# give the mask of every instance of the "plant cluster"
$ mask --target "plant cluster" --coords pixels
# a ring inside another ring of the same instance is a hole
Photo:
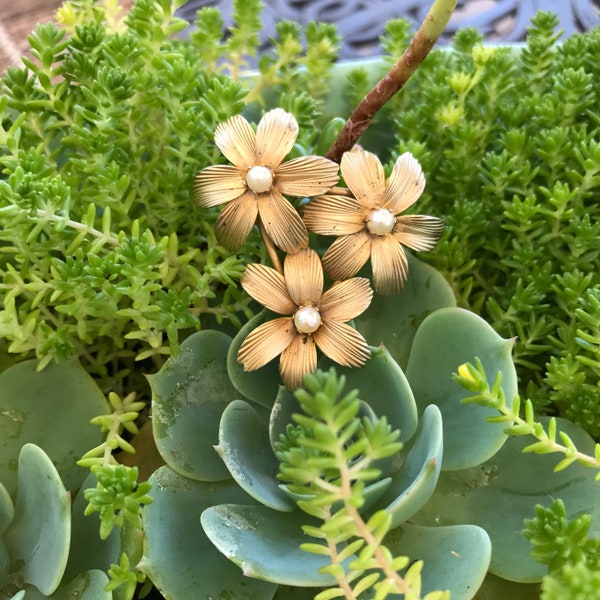
[[[393,136],[366,138],[367,147],[387,146],[392,157],[399,151],[411,150],[429,175],[422,205],[426,211],[443,217],[448,225],[444,238],[425,259],[445,274],[456,293],[459,304],[483,315],[504,337],[516,337],[514,356],[518,366],[522,391],[541,409],[573,419],[596,437],[600,432],[600,364],[598,357],[600,222],[596,198],[600,186],[599,105],[600,31],[595,30],[558,42],[557,19],[550,13],[538,13],[532,22],[526,43],[521,47],[483,47],[478,32],[468,29],[458,32],[449,51],[434,51],[405,87],[404,93],[387,104],[381,117],[382,130],[395,129]],[[406,44],[406,28],[395,22],[388,25],[386,46],[395,52]],[[365,73],[356,72],[352,80],[359,95],[370,85]]]
[[[254,600],[329,598],[446,598],[445,589],[465,600],[492,588],[488,569],[506,591],[509,582],[543,581],[544,600],[594,590],[598,543],[588,534],[600,516],[589,466],[598,467],[600,449],[580,427],[562,418],[536,422],[533,408],[571,417],[596,437],[600,432],[600,283],[596,269],[600,240],[593,197],[600,182],[596,72],[600,33],[592,32],[558,45],[553,16],[539,13],[524,49],[486,49],[471,29],[458,34],[451,51],[434,53],[355,148],[325,159],[348,130],[339,116],[340,97],[359,99],[372,87],[364,71],[333,70],[339,38],[331,25],[279,23],[273,53],[263,54],[253,75],[244,72],[258,54],[261,0],[234,0],[235,27],[222,40],[222,19],[215,8],[201,10],[189,40],[177,37],[186,24],[174,17],[177,0],[138,0],[123,19],[112,0],[71,0],[58,12],[63,26],[41,25],[30,38],[31,56],[1,79],[0,120],[0,434],[6,449],[0,464],[0,597],[131,599],[153,584],[166,598],[242,597]],[[154,466],[148,481],[138,482],[138,468],[121,464],[142,438],[135,421],[150,409]],[[395,21],[388,26],[384,49],[398,55],[409,41],[407,23]],[[450,227],[430,259],[439,271],[404,252],[431,250],[444,230],[441,219],[413,213],[418,198],[420,208],[444,217]],[[523,520],[557,488],[564,502],[538,512],[520,536]],[[530,397],[521,416],[513,348],[523,388]],[[550,453],[565,454],[557,468]],[[436,11],[453,3],[435,0]],[[538,439],[526,446],[523,433]],[[508,341],[475,312],[489,319]]]

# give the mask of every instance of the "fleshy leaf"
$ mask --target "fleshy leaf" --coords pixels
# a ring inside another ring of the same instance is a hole
[[[33,444],[26,444],[19,455],[18,486],[14,519],[7,531],[5,537],[6,543],[13,565],[19,565],[24,582],[36,586],[43,594],[50,595],[56,590],[62,578],[68,558],[71,526],[70,515],[71,506],[69,493],[65,489],[58,473],[51,460],[40,448]]]
[[[0,482],[0,539],[3,534],[14,518],[14,505],[8,492],[4,486]]]
[[[37,589],[28,587],[24,596],[24,600],[99,600],[112,600],[113,596],[111,592],[104,589],[109,581],[107,574],[99,570],[90,570],[79,575],[65,585],[61,585],[51,596],[42,595]]]
[[[0,591],[4,588],[8,580],[9,575],[10,571],[10,557],[4,541],[0,538]]]
[[[497,415],[495,410],[473,404],[464,405],[459,401],[469,394],[451,379],[462,363],[471,362],[477,357],[481,360],[489,379],[493,381],[498,371],[502,372],[502,387],[507,398],[511,401],[517,393],[517,380],[515,368],[511,358],[512,340],[504,340],[480,317],[466,310],[458,308],[443,308],[427,317],[419,328],[414,340],[406,372],[420,411],[430,404],[436,404],[442,412],[444,444],[443,470],[461,469],[477,465],[494,455],[506,440],[503,423],[486,423],[485,418]]]
[[[281,377],[278,370],[279,358],[274,359],[261,368],[254,371],[246,372],[238,361],[237,356],[239,348],[250,332],[266,321],[276,317],[264,309],[241,328],[231,343],[227,359],[227,364],[230,380],[235,387],[244,397],[269,408],[273,405],[278,389],[281,384]]]
[[[422,597],[434,590],[450,590],[450,597],[462,600],[468,600],[474,597],[486,574],[491,554],[491,544],[488,535],[482,528],[472,525],[460,525],[445,527],[423,527],[406,523],[392,531],[385,537],[384,542],[393,555],[403,555],[413,559],[423,560],[424,566],[421,574],[422,582]]]
[[[219,422],[223,411],[230,402],[240,396],[230,383],[226,368],[227,354],[231,341],[230,337],[218,331],[204,330],[193,334],[184,341],[179,354],[169,359],[157,374],[148,377],[152,388],[153,431],[157,448],[167,464],[176,471],[190,478],[203,481],[216,481],[230,478],[229,472],[214,449],[218,441]]]
[[[386,416],[392,429],[400,429],[400,441],[405,442],[413,436],[418,425],[417,407],[414,396],[406,376],[389,352],[386,347],[372,348],[372,356],[361,368],[350,368],[337,365],[325,357],[319,363],[319,367],[326,371],[333,365],[339,375],[344,375],[346,379],[345,393],[358,388],[360,398],[369,405],[377,416]]]
[[[218,549],[248,576],[282,584],[306,587],[333,585],[335,581],[332,576],[318,573],[319,569],[329,563],[328,558],[301,550],[299,546],[308,539],[302,532],[301,527],[311,521],[306,514],[299,511],[288,513],[275,512],[263,506],[255,506],[224,504],[209,508],[202,513],[202,524],[206,533]]]
[[[430,405],[425,410],[422,417],[418,433],[402,467],[392,475],[392,483],[386,492],[377,504],[378,508],[383,506],[392,516],[392,528],[400,525],[416,513],[433,494],[440,472],[443,452],[442,419],[439,409],[434,405]]]
[[[219,433],[219,444],[217,451],[227,466],[229,471],[240,487],[262,504],[278,511],[292,511],[296,505],[279,487],[275,477],[279,464],[270,445],[267,423],[261,419],[255,409],[246,402],[237,399],[227,407],[222,415]]]
[[[530,556],[531,544],[521,533],[524,519],[535,517],[535,504],[549,505],[553,496],[563,499],[569,518],[589,512],[593,517],[589,537],[600,536],[600,505],[598,501],[598,483],[594,481],[594,471],[576,463],[559,472],[552,471],[563,455],[522,453],[522,449],[533,441],[530,436],[509,438],[498,453],[485,463],[468,469],[442,473],[432,498],[412,519],[416,523],[449,525],[468,522],[484,528],[491,538],[493,549],[490,571],[504,578],[524,583],[539,581],[546,572],[546,566],[539,564]],[[587,433],[577,426],[563,419],[557,419],[558,429],[569,435],[579,451],[593,455],[594,443]]]
[[[433,268],[407,253],[409,272],[408,278],[401,293],[395,296],[387,296],[375,295],[369,308],[361,315],[355,319],[355,326],[363,335],[369,344],[376,346],[383,344],[402,368],[406,367],[413,339],[419,325],[428,314],[440,308],[456,306],[456,302],[452,289],[441,274]]]
[[[36,360],[29,360],[13,365],[0,374],[0,438],[2,442],[2,451],[0,455],[0,480],[12,496],[15,492],[17,481],[17,465],[19,453],[25,443],[33,443],[44,449],[55,465],[67,489],[77,491],[87,473],[75,464],[77,459],[103,440],[100,428],[89,423],[95,416],[108,413],[110,409],[105,397],[91,377],[78,363],[71,362],[51,363],[38,373]]]
[[[145,552],[139,567],[153,582],[167,600],[197,600],[201,598],[251,598],[255,600],[271,600],[277,587],[273,584],[245,577],[241,571],[215,548],[204,532],[200,522],[200,515],[205,508],[224,502],[242,502],[246,504],[254,502],[233,480],[209,483],[187,479],[166,466],[158,469],[151,477],[153,502],[144,509],[143,518],[146,537]],[[270,514],[280,514],[270,510]]]

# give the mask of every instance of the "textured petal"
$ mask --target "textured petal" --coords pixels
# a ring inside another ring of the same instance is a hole
[[[288,317],[283,317],[269,321],[261,325],[252,331],[246,338],[241,345],[238,352],[238,360],[243,366],[245,371],[253,371],[265,365],[288,347],[297,335],[292,319]]]
[[[290,298],[287,290],[284,277],[273,268],[264,265],[252,263],[248,265],[244,274],[241,280],[241,284],[244,290],[253,298],[268,309],[279,314],[290,315],[294,313],[297,307]]]
[[[236,167],[229,165],[216,165],[205,168],[196,175],[194,185],[194,200],[196,204],[204,208],[208,208],[214,206],[225,203],[238,197],[244,193],[247,188],[244,176],[240,172]]]
[[[423,192],[425,185],[425,179],[419,162],[409,153],[404,153],[397,160],[389,177],[384,195],[384,205],[397,215],[405,211],[416,202]]]
[[[356,233],[364,229],[366,216],[365,209],[360,206],[356,199],[337,195],[324,195],[313,199],[304,206],[303,218],[307,228],[321,235],[346,235]]]
[[[222,210],[217,220],[216,227],[216,236],[220,243],[232,250],[238,249],[245,243],[256,221],[258,213],[258,207],[256,196],[250,192],[245,194],[227,204]]]
[[[326,192],[338,182],[339,178],[338,174],[339,166],[334,162],[319,156],[306,156],[293,159],[280,165],[275,170],[275,184],[281,193],[301,197],[318,195]]]
[[[365,278],[354,278],[334,283],[322,296],[320,306],[320,312],[323,319],[345,322],[353,319],[364,312],[371,302],[373,294],[369,280]]]
[[[311,335],[306,335],[296,334],[295,338],[283,352],[280,358],[280,373],[285,384],[290,390],[294,390],[302,386],[305,374],[315,372],[317,365],[317,355],[315,341]]]
[[[418,251],[426,251],[432,249],[440,239],[445,227],[445,223],[440,219],[436,217],[421,215],[405,215],[397,218],[397,221],[393,231],[393,236],[403,245]]]
[[[273,189],[269,193],[258,195],[258,210],[266,232],[275,244],[286,252],[293,252],[308,245],[308,233],[300,215],[289,201]]]
[[[313,334],[316,343],[323,353],[338,364],[345,366],[361,366],[370,358],[371,354],[367,343],[360,333],[348,325],[336,321],[324,320],[318,330]]]
[[[371,246],[372,236],[363,229],[358,233],[337,238],[325,253],[323,257],[323,264],[330,277],[335,280],[340,280],[347,279],[357,273],[362,266],[367,262],[371,253]]]
[[[255,150],[256,138],[255,133],[248,121],[240,115],[235,115],[217,127],[215,131],[214,139],[217,146],[226,158],[236,166],[244,169],[254,165],[256,163],[255,156]]]
[[[309,248],[305,248],[294,254],[287,255],[284,264],[284,274],[287,288],[291,298],[298,306],[302,305],[308,302],[314,305],[318,305],[320,301],[323,289],[323,270],[319,256],[315,251]]]
[[[379,293],[384,295],[397,294],[401,291],[408,274],[408,265],[406,256],[402,247],[392,235],[385,236],[374,236],[371,255],[371,260],[373,275],[373,281],[375,288]]]
[[[382,198],[385,190],[385,176],[382,165],[377,157],[373,154],[363,150],[357,149],[343,154],[341,161],[341,171],[346,184],[364,208],[371,208],[376,206]]]
[[[275,169],[292,149],[298,134],[298,125],[294,116],[280,108],[276,108],[266,113],[262,118],[257,127],[256,138],[256,163]]]

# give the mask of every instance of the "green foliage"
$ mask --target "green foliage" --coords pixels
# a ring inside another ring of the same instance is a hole
[[[85,512],[87,516],[99,511],[101,520],[100,533],[101,539],[106,539],[115,526],[122,527],[126,519],[137,529],[141,529],[141,522],[140,511],[143,506],[149,504],[153,499],[146,493],[152,488],[148,482],[137,484],[138,471],[136,467],[127,467],[123,465],[94,465],[91,470],[98,479],[96,488],[85,489],[84,495],[89,504]]]
[[[168,1],[139,0],[124,20],[114,23],[113,13],[88,0],[68,4],[60,13],[70,30],[51,24],[41,26],[29,37],[33,59],[24,59],[27,68],[9,68],[3,77],[0,101],[0,235],[1,243],[0,266],[0,332],[9,345],[9,352],[38,357],[41,369],[47,362],[77,355],[89,371],[101,379],[104,392],[141,388],[133,361],[148,360],[161,364],[161,355],[178,352],[180,335],[200,327],[206,321],[230,319],[239,326],[242,315],[251,315],[236,285],[248,259],[261,253],[251,246],[234,256],[216,243],[213,231],[215,212],[196,212],[191,201],[192,178],[198,170],[216,160],[214,148],[210,142],[215,125],[243,108],[244,90],[232,79],[208,70],[190,46],[171,38],[183,24],[173,17],[174,6]]]
[[[476,357],[475,365],[468,363],[461,365],[453,377],[464,389],[473,393],[461,401],[466,404],[475,404],[499,411],[500,415],[488,417],[486,421],[494,423],[507,423],[506,434],[514,436],[530,435],[539,440],[524,447],[523,452],[533,452],[537,454],[562,453],[565,457],[555,466],[554,471],[561,471],[576,462],[591,468],[600,469],[600,444],[596,442],[594,456],[579,451],[567,432],[559,431],[556,418],[549,419],[546,425],[535,418],[533,402],[526,400],[524,408],[524,417],[521,417],[521,400],[518,394],[511,400],[507,399],[502,388],[502,373],[498,372],[492,386],[488,382],[486,373],[480,360]],[[596,480],[600,480],[600,471],[596,476]]]
[[[381,476],[381,471],[373,464],[398,452],[402,446],[398,441],[399,431],[392,431],[385,416],[374,420],[367,418],[359,419],[360,401],[356,390],[344,395],[345,377],[339,377],[332,368],[328,373],[320,371],[305,377],[305,388],[296,391],[295,395],[304,414],[294,414],[295,428],[290,425],[287,432],[275,446],[280,463],[278,478],[287,484],[289,491],[307,499],[298,501],[298,508],[323,522],[319,527],[304,525],[303,531],[320,542],[302,544],[303,550],[328,557],[332,563],[319,570],[334,576],[339,587],[329,588],[315,595],[315,600],[326,600],[337,597],[353,598],[371,587],[375,592],[374,599],[381,600],[392,594],[403,593],[406,598],[416,599],[420,597],[422,563],[417,561],[409,566],[410,560],[404,556],[393,557],[382,541],[391,528],[392,516],[384,510],[375,511],[366,521],[359,511],[364,503],[364,489],[367,483]],[[448,597],[448,593],[434,592],[425,597],[429,599]]]
[[[600,539],[588,538],[588,533],[591,522],[591,515],[584,514],[572,519],[567,519],[565,505],[559,498],[548,508],[539,505],[535,507],[536,515],[534,519],[527,519],[524,523],[525,527],[523,534],[533,545],[532,555],[538,562],[548,565],[549,572],[553,574],[559,572],[568,564],[573,565],[581,562],[587,565],[591,570],[597,570],[600,562]]]
[[[541,563],[547,565],[549,572],[543,579],[541,599],[545,600],[598,598],[598,570],[600,559],[600,539],[589,537],[591,518],[589,514],[581,514],[572,519],[567,518],[564,502],[559,499],[554,501],[549,508],[539,505],[535,506],[536,518],[525,520],[523,534],[533,545],[532,556]]]
[[[557,18],[549,13],[537,13],[523,48],[481,47],[481,36],[471,29],[458,32],[451,51],[434,50],[397,97],[387,104],[379,126],[380,136],[365,136],[364,144],[391,158],[408,149],[420,160],[428,179],[425,194],[419,202],[419,211],[443,216],[447,224],[445,236],[425,259],[446,275],[460,304],[482,315],[504,338],[516,337],[514,357],[519,369],[520,384],[539,410],[558,412],[598,436],[600,363],[597,356],[600,237],[600,214],[596,198],[600,187],[599,106],[600,30],[593,30],[558,43]],[[405,42],[404,28],[388,27],[384,45],[396,54]],[[384,136],[395,127],[395,141]]]

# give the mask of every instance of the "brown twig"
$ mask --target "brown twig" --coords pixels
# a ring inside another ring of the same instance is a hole
[[[421,26],[416,33],[409,46],[400,58],[391,69],[374,87],[365,97],[350,116],[344,127],[326,154],[326,158],[339,163],[344,152],[350,150],[367,128],[375,114],[384,106],[386,102],[400,90],[426,57],[444,30],[457,4],[457,0],[435,0]]]
[[[260,216],[257,219],[257,221],[260,233],[263,240],[273,267],[281,274],[283,274],[283,269],[277,254],[277,250],[268,234],[265,229]]]

